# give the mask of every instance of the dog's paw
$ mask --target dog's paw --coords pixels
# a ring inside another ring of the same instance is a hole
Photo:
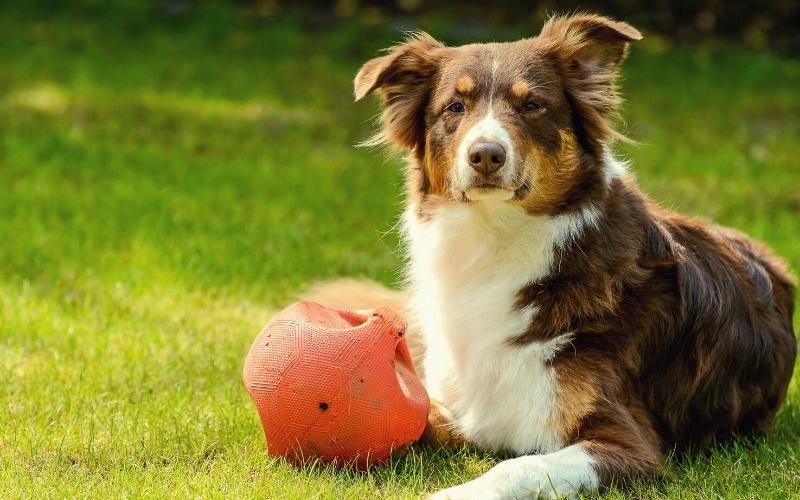
[[[431,399],[431,405],[427,423],[422,438],[423,442],[436,447],[452,448],[454,449],[462,446],[466,442],[455,425],[455,420],[451,413],[442,405],[437,401]]]
[[[436,500],[456,500],[479,499],[498,500],[506,498],[512,498],[513,489],[513,485],[509,483],[509,478],[507,472],[502,463],[497,465],[488,472],[469,482],[439,491],[430,497]],[[537,498],[538,492],[537,495],[531,495],[530,498]]]
[[[461,485],[441,490],[428,496],[428,500],[492,500],[499,500],[503,498],[499,492],[474,484],[475,480]]]
[[[588,482],[581,480],[582,473],[566,470],[569,465],[558,466],[542,456],[528,456],[502,462],[483,475],[469,482],[434,493],[429,498],[436,500],[449,500],[483,499],[496,500],[577,498],[582,484]]]
[[[439,491],[428,496],[429,500],[514,500],[531,499],[548,500],[567,499],[572,500],[578,498],[577,492],[558,492],[554,489],[545,480],[538,484],[529,484],[524,487],[511,487],[500,483],[490,484],[481,484],[474,481]]]

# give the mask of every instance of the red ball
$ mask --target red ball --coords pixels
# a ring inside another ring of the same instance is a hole
[[[361,468],[388,460],[393,451],[405,450],[407,445],[420,437],[426,424],[430,403],[423,385],[416,374],[404,335],[406,330],[404,320],[385,307],[370,311],[343,311],[330,309],[314,302],[300,301],[286,308],[270,322],[252,344],[244,366],[243,379],[259,413],[270,455],[284,457],[297,464],[312,458],[344,465],[351,464]]]

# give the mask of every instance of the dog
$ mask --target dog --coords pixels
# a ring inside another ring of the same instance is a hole
[[[642,195],[625,163],[615,158],[610,145],[621,136],[611,125],[621,103],[616,81],[630,44],[643,36],[631,25],[593,14],[551,17],[537,37],[517,41],[448,47],[424,33],[416,33],[384,55],[365,62],[354,80],[356,100],[377,93],[382,101],[382,128],[371,144],[387,143],[407,152],[406,206],[402,220],[408,257],[405,295],[367,284],[341,281],[316,291],[316,298],[331,305],[370,306],[371,302],[393,303],[406,311],[412,345],[434,406],[427,434],[447,444],[470,443],[481,448],[514,455],[478,478],[434,494],[433,499],[572,497],[631,479],[658,476],[667,453],[707,449],[717,442],[766,432],[786,393],[798,348],[793,331],[794,282],[783,262],[762,245],[733,230],[665,210]]]

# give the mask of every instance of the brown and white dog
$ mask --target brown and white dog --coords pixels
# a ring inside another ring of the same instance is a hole
[[[608,120],[621,104],[615,82],[629,43],[642,37],[631,25],[592,15],[551,18],[537,37],[513,42],[447,47],[422,32],[362,67],[354,80],[357,100],[373,92],[383,97],[383,129],[377,140],[408,150],[407,205],[403,220],[408,252],[406,301],[410,332],[421,334],[424,347],[422,366],[428,391],[457,433],[477,447],[516,454],[472,482],[439,492],[435,498],[506,498],[572,496],[631,478],[657,475],[669,450],[701,449],[723,439],[766,431],[785,396],[797,351],[792,327],[794,284],[784,264],[762,245],[737,232],[661,209],[639,191],[625,164],[615,159],[608,146],[617,136]]]

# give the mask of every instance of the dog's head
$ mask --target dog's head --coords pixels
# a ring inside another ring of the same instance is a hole
[[[374,92],[383,97],[383,128],[376,142],[387,142],[413,153],[411,189],[426,200],[472,203],[490,199],[520,204],[532,214],[555,214],[581,204],[581,199],[604,183],[603,146],[616,136],[607,119],[620,104],[615,81],[629,42],[642,37],[631,25],[592,15],[551,18],[537,37],[509,43],[475,44],[449,48],[420,32],[385,55],[366,62],[354,79],[356,100]]]

